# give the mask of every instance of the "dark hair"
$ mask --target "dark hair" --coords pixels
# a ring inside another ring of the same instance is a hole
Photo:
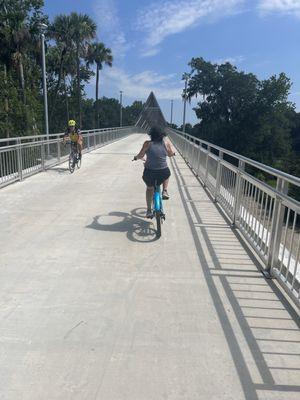
[[[149,136],[151,137],[151,141],[158,142],[158,141],[162,141],[163,139],[166,135],[164,130],[165,129],[160,126],[152,126],[149,132]]]

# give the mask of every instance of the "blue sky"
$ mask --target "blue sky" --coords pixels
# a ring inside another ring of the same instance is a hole
[[[181,80],[182,74],[189,71],[188,63],[192,57],[202,57],[207,60],[220,63],[229,60],[241,70],[255,73],[261,80],[284,71],[293,81],[290,98],[300,111],[300,0],[141,0],[65,0],[60,2],[56,0],[45,0],[45,11],[52,19],[57,14],[75,11],[89,14],[98,25],[98,38],[112,49],[115,59],[113,68],[106,68],[101,72],[100,91],[101,95],[118,98],[120,89],[124,91],[124,104],[131,104],[133,100],[145,100],[153,89],[168,121],[170,117],[170,100],[174,98],[174,122],[181,125],[182,121],[182,103],[181,96],[183,84]],[[187,121],[195,124],[197,120],[193,108],[195,101],[187,108]],[[86,88],[87,96],[95,97],[94,79]]]

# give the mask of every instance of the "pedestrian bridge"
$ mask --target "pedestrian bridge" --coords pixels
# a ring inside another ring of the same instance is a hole
[[[169,190],[171,199],[165,203],[166,218],[161,238],[157,239],[153,222],[145,219],[145,195],[142,177],[143,164],[130,162],[146,138],[145,130],[152,120],[142,120],[141,124],[134,127],[84,132],[86,148],[81,169],[70,175],[61,136],[19,139],[0,148],[0,205],[0,322],[0,398],[4,400],[77,399],[131,400],[192,399],[230,400],[256,399],[297,400],[300,395],[299,269],[299,204],[287,194],[287,186],[300,184],[298,179],[170,129],[169,136],[179,152],[170,162],[171,176]],[[277,189],[271,187],[251,174],[255,167],[277,178]],[[143,114],[152,118],[153,106]]]

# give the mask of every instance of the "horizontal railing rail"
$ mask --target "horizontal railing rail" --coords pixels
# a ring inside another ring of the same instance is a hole
[[[31,135],[29,136],[22,136],[6,138],[1,138],[0,141],[0,145],[14,144],[21,142],[26,142],[34,140],[35,141],[47,140],[47,135]],[[81,130],[81,133],[84,135],[95,132],[98,133],[112,131],[121,130],[119,129],[125,130],[123,129],[133,128],[133,126],[126,126],[121,128],[119,127],[114,127],[97,129],[87,130]],[[64,134],[64,132],[59,132],[61,133],[48,134],[49,140],[58,137],[62,137]],[[137,131],[140,127],[134,127]]]
[[[28,136],[5,139],[0,139],[0,188],[5,186],[13,182],[23,180],[23,178],[44,170],[67,160],[69,152],[69,146],[64,146],[63,139],[64,133],[50,134],[48,139],[46,135]],[[141,128],[133,126],[131,127],[123,127],[89,130],[85,130],[81,131],[84,141],[84,148],[83,153],[88,152],[109,143],[120,139],[133,133],[142,132]]]
[[[222,208],[224,212],[245,239],[252,247],[263,263],[263,272],[268,276],[276,277],[299,308],[300,304],[300,203],[289,195],[289,186],[300,188],[300,178],[288,174],[235,153],[200,139],[173,129],[168,129],[169,137],[196,175],[211,194],[213,198]],[[276,184],[276,188],[258,178],[258,174],[249,173],[249,167],[272,176]],[[227,160],[232,158],[232,162]]]

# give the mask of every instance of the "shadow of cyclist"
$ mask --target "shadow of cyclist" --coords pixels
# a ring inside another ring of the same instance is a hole
[[[143,219],[145,214],[145,209],[138,208],[131,211],[131,213],[119,212],[117,211],[102,215],[98,215],[93,218],[93,222],[86,228],[102,231],[111,232],[124,232],[129,240],[136,242],[144,243],[157,241],[156,232],[151,222]]]

